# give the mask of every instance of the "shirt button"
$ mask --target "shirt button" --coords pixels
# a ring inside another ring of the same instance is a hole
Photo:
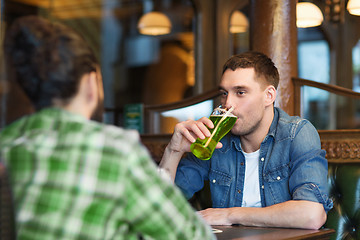
[[[264,157],[263,156],[260,160],[263,162],[264,161]]]
[[[241,190],[236,191],[240,194],[241,192]]]
[[[277,178],[277,180],[280,180],[281,179],[279,175]]]
[[[216,180],[214,179],[211,181],[214,183],[216,183]]]
[[[264,189],[264,185],[262,185],[261,188]]]
[[[242,166],[245,164],[242,162],[239,164]]]

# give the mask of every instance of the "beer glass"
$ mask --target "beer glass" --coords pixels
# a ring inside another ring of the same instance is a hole
[[[208,128],[211,133],[211,136],[204,139],[197,138],[195,142],[191,144],[190,149],[193,154],[198,158],[204,160],[209,160],[211,157],[215,149],[217,144],[231,129],[235,123],[237,119],[237,117],[231,113],[233,109],[233,106],[228,110],[221,107],[221,104],[219,107],[215,108],[210,117],[208,118],[213,122],[214,126],[212,129]]]

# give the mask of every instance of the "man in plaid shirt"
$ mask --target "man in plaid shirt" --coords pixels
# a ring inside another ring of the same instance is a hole
[[[9,75],[15,78],[34,105],[37,113],[21,118],[4,129],[0,135],[0,154],[10,172],[15,201],[18,238],[42,240],[49,239],[139,239],[215,239],[211,229],[194,211],[178,189],[158,176],[156,168],[145,148],[140,144],[138,134],[133,131],[128,131],[89,120],[100,106],[103,98],[102,85],[97,62],[91,50],[81,37],[65,26],[51,23],[41,18],[31,16],[18,19],[7,32],[4,46],[9,70],[13,70]]]

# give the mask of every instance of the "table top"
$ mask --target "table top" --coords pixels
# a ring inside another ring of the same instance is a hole
[[[238,225],[233,225],[231,226],[212,226],[216,235],[218,240],[227,240],[231,239],[244,240],[284,240],[315,239],[328,239],[335,231],[332,229],[325,229],[315,230],[301,229],[279,228],[257,227],[249,227]]]

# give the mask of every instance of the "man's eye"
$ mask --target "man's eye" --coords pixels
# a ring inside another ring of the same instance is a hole
[[[245,94],[245,91],[238,91],[237,93],[238,95],[242,95]]]
[[[223,97],[227,96],[228,95],[227,92],[222,92],[221,95]]]

